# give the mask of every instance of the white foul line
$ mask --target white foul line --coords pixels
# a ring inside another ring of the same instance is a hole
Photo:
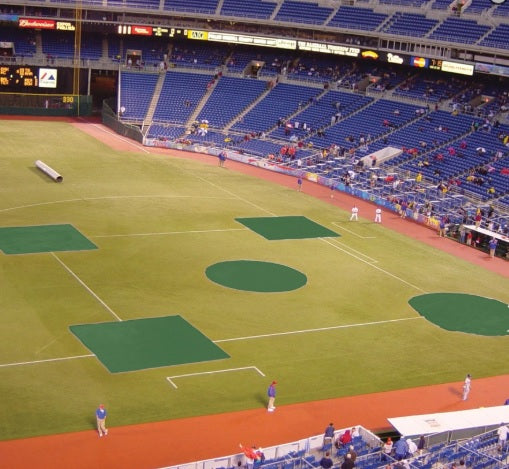
[[[350,251],[352,251],[367,259],[372,263],[376,263],[379,262],[375,259],[351,247],[346,245],[335,238],[329,238],[329,240],[333,241],[333,244],[338,244],[336,245],[342,246]],[[322,239],[323,241],[323,238],[319,238]]]
[[[340,329],[344,329],[352,327],[358,327],[382,324],[398,322],[419,319],[424,319],[420,316],[418,317],[412,317],[389,320],[385,320],[365,323],[350,324],[303,330],[265,334],[261,335],[232,338],[212,341],[214,343],[230,342],[242,340],[246,340],[280,336],[298,334],[326,331]],[[38,360],[3,364],[0,364],[0,368],[5,367],[28,365],[42,363],[64,361],[78,358],[95,357],[95,354],[90,354],[86,355],[72,356],[67,357]],[[204,374],[208,374],[247,369],[253,369],[262,376],[265,376],[257,367],[253,366],[245,367],[206,372],[194,373],[182,375],[171,376],[166,378],[176,389],[177,387],[170,379],[175,378]]]
[[[423,319],[422,315],[415,317],[410,317],[397,319],[377,321],[370,322],[364,323],[350,324],[335,326],[301,330],[284,332],[274,333],[265,334],[253,336],[248,336],[226,339],[216,340],[212,342],[216,343],[231,342],[241,340],[246,340],[263,338],[299,334],[317,332],[341,329],[354,327],[358,327],[391,323],[419,319]]]
[[[417,290],[423,293],[426,293],[426,291],[419,287],[414,285],[399,277],[377,266],[372,263],[368,262],[363,259],[340,247],[332,243],[328,240],[324,238],[319,238],[324,242],[345,253],[372,267],[389,276]]]
[[[203,375],[221,373],[233,371],[245,370],[249,369],[253,369],[259,374],[265,378],[265,374],[260,371],[257,367],[253,366],[249,366],[247,367],[243,367],[226,369],[210,371],[191,373],[187,374],[177,375],[166,377],[166,379],[176,390],[178,387],[173,381],[173,379],[178,378],[186,377]]]
[[[235,231],[248,231],[248,228],[232,228],[230,229],[222,229],[200,230],[179,231],[167,232],[158,232],[121,234],[105,235],[101,235],[89,236],[92,238],[101,238],[124,237],[131,237],[154,236],[160,236],[181,234],[214,233],[219,232],[219,233]]]
[[[41,202],[11,207],[0,209],[0,212],[3,212],[48,205],[65,203],[109,200],[132,199],[147,199],[154,198],[177,199],[192,199],[190,198],[229,200],[225,197],[210,197],[190,195],[125,195],[121,196],[111,196],[89,197],[70,199],[65,199],[46,202]],[[232,200],[236,200],[239,198],[231,197]]]
[[[119,321],[123,321],[105,302],[101,299],[69,268],[65,263],[58,258],[54,252],[52,252],[53,257],[80,283],[97,301],[115,317]]]
[[[356,233],[351,230],[347,229],[344,225],[340,225],[338,222],[332,222],[332,224],[362,239],[376,239],[376,237],[374,236],[362,236]]]
[[[208,180],[196,175],[197,174],[191,174],[196,178],[232,196],[236,199],[242,202],[252,206],[272,216],[277,216],[275,213],[271,212],[265,208],[258,205],[253,202],[238,195]]]
[[[140,150],[148,154],[152,153],[143,146],[139,146],[141,145],[137,143],[134,143],[128,139],[122,137],[118,134],[105,129],[105,128],[97,124],[90,124],[94,127],[105,133],[106,133],[128,144],[133,146],[139,150]]]
[[[86,355],[72,356],[60,358],[45,359],[30,361],[20,362],[16,362],[4,364],[0,364],[0,368],[7,367],[11,367],[15,366],[28,365],[44,363],[62,361],[75,359],[80,358],[84,358],[95,357],[95,355],[93,354],[88,354]]]

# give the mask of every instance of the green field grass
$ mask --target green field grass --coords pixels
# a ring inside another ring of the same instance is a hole
[[[509,337],[487,337],[445,331],[423,319],[408,305],[409,298],[428,292],[466,292],[509,302],[508,280],[363,219],[359,223],[347,224],[349,214],[302,193],[217,167],[166,155],[115,152],[66,123],[0,121],[1,156],[0,227],[70,223],[97,246],[98,250],[20,255],[0,255],[1,312],[0,347],[0,440],[94,428],[94,410],[102,401],[110,411],[109,424],[113,426],[248,409],[265,405],[265,390],[271,379],[278,379],[278,405],[462,380],[467,371],[477,378],[507,373],[506,355]],[[69,331],[71,325],[174,315],[179,314],[223,349],[230,359],[111,375]],[[257,293],[233,290],[211,282],[204,273],[207,267],[218,262],[243,259],[284,264],[307,275],[307,285],[287,293]],[[237,222],[234,218],[271,216],[302,215],[342,235],[338,238],[268,241]],[[38,158],[62,173],[65,182],[57,184],[33,167]],[[214,374],[203,372],[255,366],[267,376],[263,377],[253,368]],[[189,373],[194,376],[175,378],[176,390],[165,378]]]

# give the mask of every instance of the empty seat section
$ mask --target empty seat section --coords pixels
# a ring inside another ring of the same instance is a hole
[[[340,145],[346,148],[353,148],[358,146],[360,138],[363,135],[365,139],[376,139],[390,132],[394,126],[399,127],[415,118],[415,110],[419,108],[417,106],[381,99],[355,113],[354,115],[326,129],[325,136],[320,138],[312,138],[314,144],[323,147],[327,147],[333,144]],[[397,115],[393,112],[398,109]]]
[[[2,26],[0,29],[0,42],[14,42],[14,55],[18,57],[30,57],[34,55],[36,51],[35,33],[29,30],[20,30],[13,28],[9,28]]]
[[[173,140],[177,139],[185,134],[185,129],[182,127],[165,126],[160,124],[152,124],[149,129],[147,136],[149,138],[158,138],[164,140],[164,139]]]
[[[341,113],[341,118],[344,118],[356,110],[370,102],[371,99],[357,94],[334,91],[329,91],[325,95],[314,101],[301,112],[292,117],[289,121],[291,125],[291,132],[285,131],[285,127],[279,127],[272,131],[269,136],[283,140],[289,140],[294,134],[298,138],[305,138],[311,132],[330,126],[332,122],[335,122],[337,112]],[[320,143],[319,139],[315,139],[316,144]]]
[[[158,76],[157,74],[153,74],[132,72],[124,72],[121,73],[120,82],[120,106],[125,109],[122,115],[123,119],[143,120],[146,114],[153,95]]]
[[[447,18],[437,29],[433,31],[429,37],[431,39],[441,40],[451,42],[457,42],[471,44],[476,42],[485,34],[490,30],[489,26],[480,25],[475,21],[456,18]]]
[[[207,74],[196,74],[184,72],[177,72],[171,71],[166,73],[165,78],[159,99],[154,114],[153,120],[157,122],[178,123],[185,123],[189,118],[194,109],[200,101],[207,90],[207,85],[214,77]]]
[[[283,21],[297,23],[323,24],[325,21],[334,10],[335,9],[320,6],[316,3],[312,3],[289,0],[285,0],[275,17],[275,21]]]
[[[221,15],[226,16],[236,16],[261,19],[269,19],[278,3],[264,0],[251,0],[247,2],[244,0],[224,0],[221,9]]]
[[[375,31],[388,17],[388,15],[380,13],[375,13],[372,9],[346,6],[341,6],[327,25],[331,27]]]
[[[479,42],[479,45],[489,47],[505,49],[509,49],[509,24],[501,24],[487,35],[484,39]]]
[[[383,28],[383,32],[400,35],[424,37],[431,29],[435,27],[438,22],[437,20],[427,18],[423,15],[418,14],[397,12]]]
[[[230,77],[221,77],[206,103],[198,116],[198,120],[207,119],[211,128],[222,128],[253,102],[265,91],[268,84],[264,81],[253,79],[245,79]]]
[[[176,11],[196,13],[205,14],[214,14],[217,8],[218,4],[218,0],[164,0],[164,10],[171,11]]]
[[[305,103],[319,94],[321,90],[319,89],[283,83],[279,83],[252,109],[245,115],[242,121],[235,124],[232,129],[240,131],[251,132],[265,131],[275,126],[279,118],[288,116],[299,109],[299,103]]]

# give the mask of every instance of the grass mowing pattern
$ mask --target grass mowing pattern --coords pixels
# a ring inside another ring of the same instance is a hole
[[[70,326],[70,329],[82,343],[94,353],[110,372],[114,373],[141,370],[145,369],[229,358],[227,354],[200,332],[180,316],[169,316],[160,318],[151,318],[117,322],[78,325]]]
[[[75,228],[69,224],[61,225],[23,226],[0,228],[0,249],[6,254],[18,254],[39,253],[63,251],[76,251],[97,249],[97,246],[90,241]]]

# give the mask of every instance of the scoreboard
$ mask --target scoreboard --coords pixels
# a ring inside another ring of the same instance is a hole
[[[29,91],[34,88],[38,88],[39,84],[38,71],[39,67],[21,66],[6,66],[2,65],[0,68],[0,91],[5,89],[20,91]]]
[[[57,69],[33,66],[5,65],[0,65],[0,91],[34,93],[38,92],[42,88],[57,88]]]

